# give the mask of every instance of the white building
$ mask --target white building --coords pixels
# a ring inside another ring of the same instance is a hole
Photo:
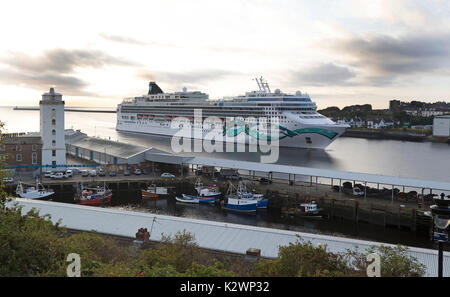
[[[445,115],[447,116],[438,116],[434,118],[433,127],[433,136],[438,137],[450,137],[450,115]]]
[[[66,165],[66,150],[64,132],[64,107],[65,103],[62,99],[62,95],[58,93],[55,93],[52,87],[49,92],[42,95],[42,99],[40,102],[40,133],[42,141],[42,165],[50,165],[57,170],[61,170],[65,168],[56,166],[58,165]]]

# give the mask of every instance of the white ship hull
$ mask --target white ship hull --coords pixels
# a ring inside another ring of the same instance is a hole
[[[215,140],[243,144],[250,144],[263,145],[268,143],[263,139],[258,139],[243,132],[234,137],[227,137],[223,136],[223,129],[219,128],[215,130],[203,131],[202,129],[194,128],[185,131],[178,128],[176,129],[170,128],[170,121],[164,122],[147,121],[146,123],[119,122],[115,128],[119,131],[140,133],[160,135],[171,137],[175,136],[193,139],[199,139],[208,141]],[[334,126],[299,127],[286,127],[291,131],[306,129],[311,130],[311,133],[306,132],[296,133],[292,136],[287,136],[281,130],[280,134],[279,145],[281,147],[305,148],[324,149],[342,134],[345,132],[346,127]],[[326,130],[329,133],[319,133]]]

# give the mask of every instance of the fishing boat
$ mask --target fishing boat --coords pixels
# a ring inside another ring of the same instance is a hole
[[[155,185],[151,185],[146,188],[141,190],[142,201],[155,201],[162,196],[164,196],[168,195],[168,192],[166,187],[158,187]]]
[[[256,200],[257,202],[257,209],[267,209],[268,203],[268,199],[265,199],[263,194],[258,194],[250,192],[248,192],[246,187],[244,183],[240,181],[237,190],[237,194],[241,199]]]
[[[199,203],[199,199],[195,196],[185,195],[181,198],[179,197],[175,197],[176,201],[184,203],[197,204]]]
[[[236,197],[227,197],[224,204],[222,208],[231,211],[241,212],[245,212],[249,213],[256,212],[257,208],[257,201],[255,200],[251,200],[239,198],[235,196]]]
[[[96,206],[107,205],[111,203],[112,191],[108,189],[104,184],[104,186],[90,187],[83,187],[80,183],[80,185],[74,199],[77,204],[83,205]]]
[[[302,217],[315,218],[322,218],[321,211],[322,211],[318,206],[315,201],[311,201],[313,202],[309,202],[300,204],[300,207],[296,209],[295,215]]]
[[[230,186],[229,186],[227,194],[223,204],[222,208],[226,210],[238,212],[252,213],[256,213],[258,201],[255,199],[249,199],[243,198],[243,196],[239,194],[237,188],[236,190],[231,182],[230,181]]]
[[[43,199],[50,196],[54,194],[54,191],[51,189],[45,188],[40,182],[36,181],[36,185],[35,186],[31,186],[31,185],[27,186],[21,182],[19,182],[16,188],[16,194],[22,198],[31,199]]]
[[[202,183],[200,179],[197,179],[195,186],[195,189],[197,193],[197,195],[190,195],[182,194],[183,201],[179,201],[182,202],[193,201],[190,203],[214,203],[220,199],[221,197],[221,193],[219,189],[216,185],[205,187]],[[198,200],[198,202],[194,201]]]

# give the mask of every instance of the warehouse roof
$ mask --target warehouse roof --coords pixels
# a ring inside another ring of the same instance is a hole
[[[87,231],[95,230],[100,233],[134,238],[138,228],[146,228],[151,231],[150,240],[160,241],[163,235],[174,235],[185,230],[193,235],[199,247],[208,249],[241,254],[245,254],[248,248],[259,248],[263,257],[273,258],[277,256],[279,247],[287,245],[292,242],[296,242],[299,235],[303,240],[310,241],[315,245],[322,244],[327,244],[327,250],[331,252],[344,252],[348,249],[352,249],[356,247],[361,251],[374,245],[381,245],[381,243],[330,236],[251,226],[184,218],[121,210],[116,209],[100,208],[47,201],[39,201],[17,198],[16,201],[23,206],[22,213],[26,212],[35,207],[42,214],[50,214],[53,222],[62,219],[61,225],[71,229]],[[426,266],[426,276],[437,276],[437,251],[428,249],[410,247],[407,253]],[[450,253],[444,251],[444,276],[450,276]],[[389,244],[382,244],[386,246],[394,246]]]
[[[153,150],[160,151],[155,149],[141,146],[134,145],[127,143],[120,142],[94,137],[83,137],[85,138],[66,139],[66,143],[74,146],[86,149],[93,151],[107,154],[116,157],[127,159],[141,153],[145,153],[146,151]]]
[[[401,186],[439,190],[446,191],[450,191],[450,182],[438,181],[433,181],[409,178],[362,173],[349,172],[336,170],[322,169],[302,167],[252,162],[237,160],[218,159],[212,158],[197,157],[186,160],[186,164],[192,164],[210,166],[257,171],[262,172],[271,172],[291,174],[338,179],[353,181],[366,182],[386,185]]]

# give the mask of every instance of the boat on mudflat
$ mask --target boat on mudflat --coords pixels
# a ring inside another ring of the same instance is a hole
[[[44,199],[54,194],[54,190],[50,189],[44,187],[40,182],[36,181],[36,185],[30,186],[32,185],[26,185],[21,182],[19,182],[16,188],[16,194],[22,198],[31,199]]]
[[[300,204],[300,207],[296,209],[294,214],[297,216],[306,218],[310,218],[321,219],[322,217],[321,211],[322,211],[318,206],[315,201],[311,201],[313,202],[309,202]]]
[[[106,186],[88,187],[84,187],[81,185],[78,189],[74,199],[76,203],[82,205],[97,206],[110,205],[112,196],[112,191],[106,188]]]
[[[142,201],[155,201],[160,197],[168,195],[168,192],[166,187],[156,187],[155,185],[151,185],[146,188],[141,190]]]

